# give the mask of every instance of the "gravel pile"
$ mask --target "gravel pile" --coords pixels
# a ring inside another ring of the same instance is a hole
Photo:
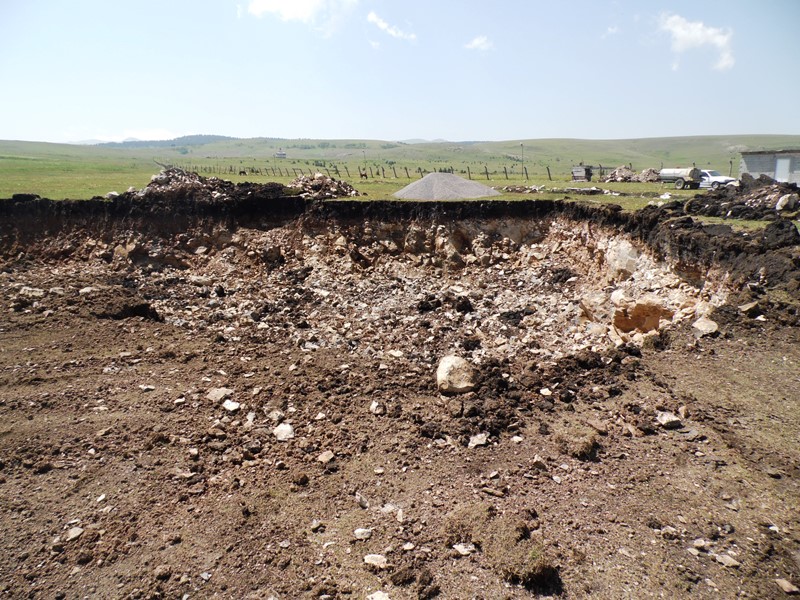
[[[477,198],[500,195],[498,191],[482,184],[464,179],[456,175],[444,173],[430,173],[421,179],[412,183],[395,193],[394,197],[404,199],[429,200],[447,200]]]

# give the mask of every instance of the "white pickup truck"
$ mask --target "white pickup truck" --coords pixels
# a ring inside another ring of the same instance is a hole
[[[681,190],[685,188],[696,189],[700,187],[702,180],[702,173],[700,169],[694,168],[665,168],[660,170],[659,175],[660,182],[674,183],[676,189]]]
[[[728,185],[733,182],[738,181],[735,178],[723,175],[719,172],[715,170],[701,170],[701,178],[702,178],[700,186],[702,188],[710,188],[715,190],[722,186]]]

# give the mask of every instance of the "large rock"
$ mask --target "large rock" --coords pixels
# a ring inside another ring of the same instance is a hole
[[[438,390],[443,393],[448,394],[456,394],[465,393],[473,390],[476,386],[475,375],[475,371],[470,363],[461,357],[450,355],[441,359],[436,373]]]
[[[660,299],[654,296],[649,295],[642,298],[631,305],[617,307],[614,314],[614,326],[619,330],[626,333],[637,331],[644,333],[658,330],[661,319],[672,319],[674,312],[662,305]]]
[[[790,210],[794,210],[797,206],[800,201],[800,198],[796,192],[791,194],[786,194],[780,197],[776,204],[775,209],[777,211]]]
[[[699,338],[707,336],[713,336],[717,334],[719,329],[718,324],[714,321],[706,317],[701,317],[693,323],[692,327],[695,337]]]
[[[616,280],[622,280],[630,278],[636,270],[639,253],[628,240],[615,240],[610,243],[606,255],[606,260],[608,264],[610,276]]]

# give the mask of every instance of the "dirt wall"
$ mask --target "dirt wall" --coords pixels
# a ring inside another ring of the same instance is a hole
[[[53,201],[41,198],[0,200],[0,255],[6,259],[28,255],[46,258],[49,254],[63,257],[70,247],[52,243],[61,238],[87,235],[108,241],[131,230],[150,237],[169,237],[188,230],[211,230],[222,228],[233,231],[240,227],[267,229],[299,219],[305,226],[320,227],[350,226],[366,221],[402,224],[419,223],[454,223],[459,221],[504,219],[547,220],[562,217],[621,232],[645,244],[660,257],[672,263],[687,280],[695,280],[713,266],[725,272],[733,285],[752,284],[786,291],[797,297],[800,289],[800,235],[790,221],[775,221],[759,233],[737,233],[726,225],[707,225],[689,218],[678,203],[628,213],[613,205],[594,206],[575,202],[543,200],[505,201],[454,201],[442,202],[333,200],[325,202],[310,202],[301,197],[285,195],[283,186],[243,184],[221,198],[199,197],[181,189],[149,194],[143,198],[129,192],[111,200],[102,199]]]

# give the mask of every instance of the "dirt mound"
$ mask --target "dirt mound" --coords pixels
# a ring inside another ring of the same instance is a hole
[[[404,199],[431,200],[449,200],[479,198],[500,195],[498,191],[477,182],[467,180],[454,174],[442,173],[429,173],[421,179],[410,184],[394,194],[394,197]]]
[[[764,175],[754,178],[748,174],[743,174],[739,186],[724,186],[696,196],[686,204],[685,210],[688,214],[752,220],[773,220],[788,216],[796,216],[800,205],[800,198],[797,185],[778,182]]]

